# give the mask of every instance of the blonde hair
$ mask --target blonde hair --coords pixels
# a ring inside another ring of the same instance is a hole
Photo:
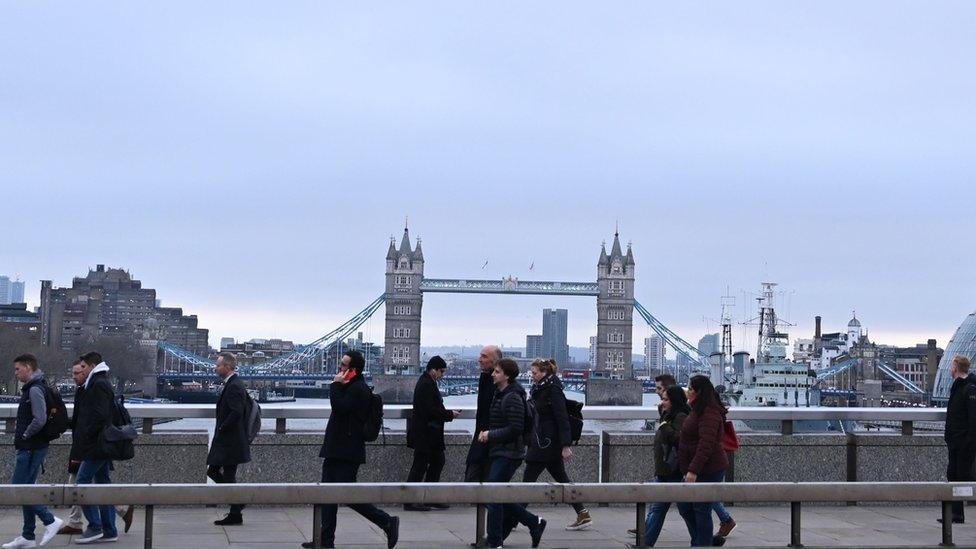
[[[544,359],[540,358],[535,360],[531,363],[531,367],[536,367],[539,371],[544,373],[547,375],[555,375],[557,372],[557,365],[555,359]]]
[[[971,367],[971,363],[970,359],[962,355],[958,355],[952,359],[960,373],[966,374],[969,373]]]

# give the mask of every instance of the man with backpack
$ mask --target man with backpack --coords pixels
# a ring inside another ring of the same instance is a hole
[[[224,352],[217,355],[216,372],[224,383],[216,405],[214,437],[207,458],[207,477],[218,483],[236,483],[236,473],[239,465],[250,461],[250,440],[247,434],[247,423],[249,403],[249,397],[243,382],[236,374],[236,358],[232,353]],[[245,506],[233,504],[225,517],[214,521],[215,526],[243,525],[242,511]]]
[[[974,480],[973,470],[976,459],[976,374],[971,372],[971,360],[965,356],[960,355],[953,358],[950,368],[950,373],[953,380],[947,405],[944,432],[944,438],[948,449],[947,481],[952,482],[965,482]],[[958,501],[952,503],[951,519],[953,523],[965,523],[964,502]]]
[[[364,356],[356,350],[349,350],[343,355],[336,375],[330,387],[330,398],[331,412],[326,428],[320,455],[323,460],[321,483],[356,483],[359,468],[365,461],[365,443],[368,438],[375,439],[375,429],[371,427],[367,438],[366,429],[374,423],[374,398],[362,375],[365,364]],[[399,518],[388,514],[371,504],[349,504],[350,508],[381,528],[387,536],[387,547],[392,548],[396,545],[399,533]],[[334,547],[338,505],[333,504],[322,505],[321,539],[323,547]],[[316,547],[312,542],[304,542],[301,547],[308,548]]]
[[[85,530],[81,505],[73,505],[71,509],[65,523],[58,532],[59,535],[73,535],[82,534]],[[75,399],[79,399],[87,377],[86,366],[82,360],[78,359],[71,369],[72,378],[76,385]],[[68,464],[68,484],[77,484],[77,476],[81,461],[76,454],[75,445],[72,443]],[[128,505],[123,511],[116,507],[116,516],[121,516],[124,524],[124,532],[128,533],[131,527],[134,515],[134,506]]]
[[[76,396],[72,420],[72,455],[77,456],[80,461],[77,477],[78,484],[111,484],[110,473],[112,462],[100,451],[99,438],[102,431],[113,424],[115,405],[115,393],[108,378],[109,368],[98,352],[88,352],[78,359],[84,366],[85,382]],[[116,514],[114,505],[86,505],[81,507],[89,524],[84,533],[74,541],[79,544],[110,542],[119,540],[115,522]]]
[[[15,376],[19,382],[23,383],[20,400],[18,404],[14,443],[16,450],[16,457],[11,484],[34,484],[42,467],[49,448],[49,436],[45,429],[48,423],[51,406],[48,397],[49,390],[46,384],[43,372],[39,369],[36,358],[28,353],[14,358],[13,365]],[[38,547],[45,545],[54,538],[64,521],[54,516],[45,505],[24,505],[23,510],[24,521],[21,536],[1,546],[5,549]],[[45,527],[39,544],[35,537],[36,518],[40,518]]]

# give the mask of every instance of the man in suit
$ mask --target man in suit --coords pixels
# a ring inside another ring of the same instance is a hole
[[[224,382],[216,407],[215,433],[207,459],[207,476],[217,483],[236,483],[236,473],[239,465],[250,461],[250,443],[246,431],[246,423],[249,411],[249,398],[243,382],[236,374],[236,358],[231,352],[219,353],[216,365],[216,373]],[[224,518],[214,521],[215,526],[239,525],[243,523],[242,512],[244,505],[231,505],[229,512]]]
[[[370,390],[362,376],[366,361],[360,351],[350,350],[343,355],[336,375],[330,387],[331,414],[328,420],[320,455],[323,460],[321,483],[355,483],[360,465],[365,463],[364,423],[369,412],[370,400]],[[348,506],[384,531],[387,537],[387,546],[391,549],[397,544],[399,530],[399,518],[388,514],[371,504],[349,504]],[[332,548],[334,544],[338,506],[334,504],[322,505],[321,539],[323,547]],[[304,542],[302,548],[315,548],[314,542]]]
[[[413,407],[407,434],[407,445],[414,450],[413,463],[407,478],[407,482],[438,482],[445,462],[444,423],[452,421],[461,414],[459,410],[448,411],[445,407],[437,383],[445,375],[447,364],[440,356],[434,356],[429,360],[425,372],[418,377],[413,397]],[[408,511],[428,511],[432,509],[448,509],[448,505],[436,503],[428,505],[405,504],[404,509]]]
[[[490,462],[487,444],[478,441],[478,433],[488,429],[489,423],[489,412],[495,392],[495,386],[492,376],[493,370],[502,358],[502,351],[498,346],[488,345],[481,350],[478,361],[481,371],[478,390],[476,420],[476,426],[466,461],[465,482],[485,482],[488,477]]]

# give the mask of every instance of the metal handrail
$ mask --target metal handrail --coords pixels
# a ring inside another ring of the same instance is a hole
[[[726,418],[734,420],[767,420],[790,421],[815,420],[846,420],[865,421],[876,420],[899,421],[945,421],[945,408],[907,408],[789,407],[731,407]],[[215,404],[126,404],[127,408],[133,418],[214,418]],[[584,419],[617,420],[632,420],[655,419],[659,417],[658,408],[651,406],[586,406],[583,410]],[[330,417],[331,407],[327,404],[295,407],[272,404],[262,404],[262,417],[267,418],[305,419],[326,418]],[[412,409],[411,405],[385,405],[384,417],[388,419],[407,419]],[[17,404],[0,404],[0,419],[16,418]],[[461,410],[460,419],[476,419],[476,406],[457,407]],[[73,404],[68,404],[69,411]]]
[[[144,548],[153,546],[153,514],[155,505],[188,506],[215,504],[244,504],[313,505],[313,541],[321,545],[321,504],[377,503],[384,504],[425,503],[476,504],[476,542],[484,537],[484,505],[490,503],[599,503],[636,504],[637,542],[644,539],[646,501],[695,502],[789,502],[791,509],[790,547],[801,547],[801,506],[803,502],[870,501],[897,502],[942,502],[942,546],[952,546],[951,502],[975,500],[976,483],[906,482],[820,482],[816,483],[710,483],[692,484],[670,483],[570,484],[546,483],[366,483],[322,484],[262,484],[206,485],[202,484],[42,485],[0,485],[0,505],[44,504],[49,505],[77,505],[141,504],[146,506]]]

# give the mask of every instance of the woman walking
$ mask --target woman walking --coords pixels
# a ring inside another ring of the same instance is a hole
[[[662,391],[660,408],[662,413],[660,422],[656,431],[653,445],[656,482],[681,482],[682,478],[678,463],[678,450],[680,434],[690,409],[683,389],[675,384]],[[672,502],[652,502],[646,519],[645,534],[645,544],[650,547],[654,547],[662,529],[666,515],[670,508]]]
[[[529,442],[523,481],[529,483],[536,482],[543,471],[548,471],[555,482],[570,483],[564,462],[572,457],[572,437],[564,390],[561,382],[556,375],[557,365],[553,359],[537,359],[531,364],[530,373],[533,382],[530,391],[532,404],[536,410],[537,424]],[[571,504],[578,516],[574,522],[566,526],[566,530],[585,530],[593,524],[588,510],[580,503]]]
[[[697,374],[690,379],[688,391],[691,412],[685,421],[679,438],[678,453],[679,470],[684,472],[684,481],[689,483],[698,482],[719,483],[723,481],[725,472],[729,465],[726,453],[722,446],[726,408],[722,405],[714,388],[708,377]],[[711,516],[713,502],[701,503],[677,503],[678,509],[685,522],[691,537],[691,547],[713,546],[713,524]]]

